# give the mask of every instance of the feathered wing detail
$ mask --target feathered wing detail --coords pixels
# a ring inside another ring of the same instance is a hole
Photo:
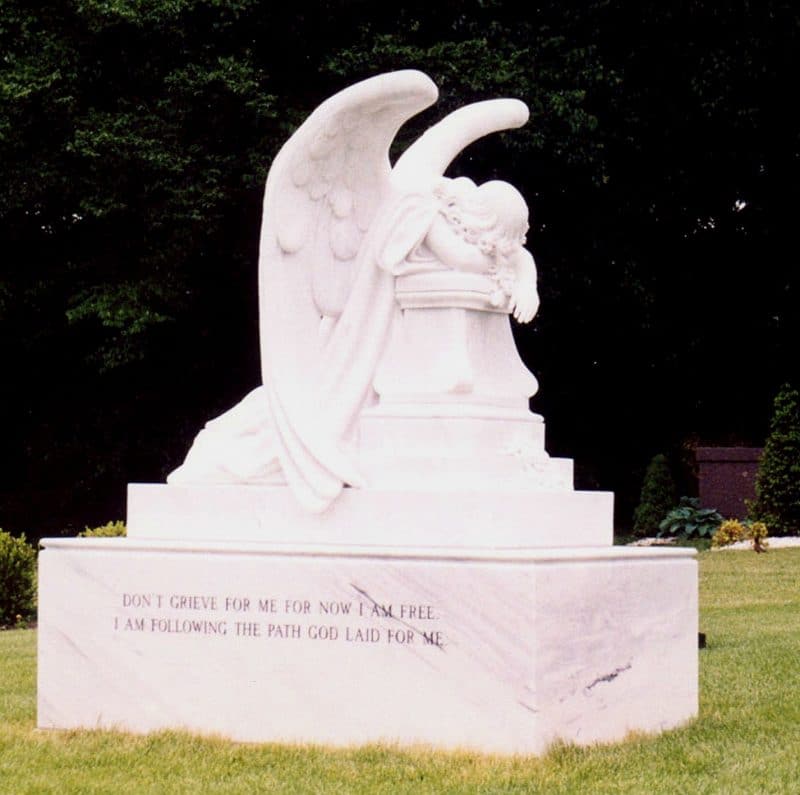
[[[322,315],[338,317],[348,297],[353,268],[365,236],[390,188],[389,148],[399,128],[411,117],[435,101],[438,92],[432,81],[420,72],[406,71],[378,76],[346,89],[319,106],[279,152],[270,171],[265,196],[260,272],[263,286],[278,265],[304,269],[304,276],[310,276],[315,309]],[[269,293],[261,289],[262,314],[272,309]]]
[[[347,89],[322,104],[291,137],[276,157],[267,179],[260,250],[259,286],[262,371],[276,437],[278,458],[290,485],[305,506],[316,511],[326,508],[345,484],[359,484],[360,478],[346,449],[348,434],[371,387],[371,377],[386,335],[393,298],[392,277],[373,264],[377,221],[393,201],[389,147],[402,124],[436,100],[436,86],[421,72],[405,71],[378,76]]]

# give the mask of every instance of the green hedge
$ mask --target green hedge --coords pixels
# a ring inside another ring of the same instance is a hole
[[[15,626],[26,621],[34,616],[36,609],[36,550],[26,541],[25,536],[15,537],[0,528],[0,626]]]
[[[677,499],[675,484],[666,457],[662,454],[657,454],[651,461],[646,471],[641,492],[639,506],[635,509],[633,532],[636,537],[654,536],[658,533],[659,525],[669,511],[676,505]]]
[[[766,523],[771,535],[779,536],[800,534],[800,393],[786,384],[781,390],[775,400],[769,435],[765,445],[756,480],[756,498],[750,507],[750,518]]]

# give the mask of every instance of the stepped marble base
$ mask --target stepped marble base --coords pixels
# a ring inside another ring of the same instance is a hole
[[[697,713],[697,574],[693,551],[609,547],[511,550],[376,548],[112,539],[48,539],[40,556],[38,725],[42,728],[115,728],[139,733],[175,727],[247,741],[312,742],[339,746],[383,742],[509,753],[539,753],[557,739],[580,744],[621,739],[631,730],[657,731],[682,724]]]
[[[486,548],[611,545],[613,538],[613,494],[608,492],[534,491],[510,487],[506,492],[476,490],[433,490],[345,489],[335,503],[322,514],[311,514],[300,507],[286,486],[211,486],[147,484],[130,484],[128,494],[128,536],[135,539],[216,540],[355,545],[395,545],[405,547],[461,546]]]

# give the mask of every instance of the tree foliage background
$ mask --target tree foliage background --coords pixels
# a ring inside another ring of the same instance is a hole
[[[179,462],[200,425],[258,384],[256,264],[262,188],[271,160],[288,135],[321,100],[354,81],[390,69],[420,67],[440,85],[441,101],[400,134],[406,142],[449,110],[468,101],[505,95],[523,98],[533,111],[527,128],[472,146],[451,169],[479,180],[502,176],[520,187],[533,210],[529,245],[539,263],[542,310],[532,326],[516,330],[520,349],[542,386],[532,406],[547,417],[550,453],[576,458],[579,486],[616,490],[621,521],[629,516],[645,464],[658,449],[678,450],[690,440],[761,444],[777,385],[798,380],[796,219],[800,208],[800,130],[796,107],[800,16],[791,2],[600,0],[531,3],[524,12],[502,0],[383,3],[349,0],[276,4],[247,0],[0,0],[0,407],[5,421],[0,449],[0,525],[35,535],[64,532],[123,515],[126,481],[158,481]]]

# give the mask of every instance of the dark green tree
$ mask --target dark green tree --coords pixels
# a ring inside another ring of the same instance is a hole
[[[800,393],[786,384],[776,396],[769,435],[766,442],[756,478],[756,497],[750,508],[751,519],[765,522],[770,535],[800,535]]]
[[[658,454],[652,458],[646,470],[641,491],[639,503],[634,513],[634,520],[633,531],[635,536],[640,537],[656,536],[659,530],[659,525],[669,511],[674,508],[677,502],[676,490],[674,480],[666,458],[663,454]]]
[[[503,94],[525,97],[545,124],[517,136],[514,150],[502,140],[493,143],[489,158],[477,148],[467,170],[485,179],[491,164],[512,175],[512,162],[589,162],[600,149],[589,133],[597,122],[583,106],[589,88],[603,78],[591,66],[593,54],[552,31],[530,45],[511,38],[511,11],[495,3],[412,4],[399,12],[377,4],[340,0],[288,7],[251,0],[217,0],[43,2],[32,6],[20,0],[0,0],[0,249],[3,259],[0,271],[0,406],[8,418],[0,464],[0,520],[31,532],[95,524],[110,515],[120,517],[126,480],[159,480],[182,459],[189,441],[205,420],[228,407],[258,382],[257,249],[263,184],[273,156],[298,123],[324,98],[354,81],[386,69],[417,67],[427,70],[442,87],[443,101],[433,119],[465,101]],[[405,133],[406,140],[432,121],[430,114]],[[533,80],[533,60],[541,61],[540,78]]]
[[[631,464],[695,431],[709,441],[732,434],[750,444],[765,433],[756,420],[765,397],[796,369],[798,271],[785,252],[796,248],[794,220],[800,211],[800,126],[793,103],[800,40],[797,10],[785,0],[666,3],[649,0],[595,0],[574,4],[546,0],[521,8],[506,0],[410,0],[398,5],[351,0],[282,4],[251,0],[0,0],[0,409],[7,421],[0,460],[0,523],[19,532],[83,528],[123,514],[125,481],[157,480],[178,463],[201,423],[230,405],[258,382],[256,267],[263,180],[278,146],[319,102],[354,81],[384,70],[414,67],[427,71],[442,90],[439,104],[399,133],[403,144],[457,104],[501,95],[522,97],[533,110],[529,126],[470,146],[449,172],[478,179],[507,178],[521,189],[532,209],[529,243],[539,266],[542,309],[533,325],[515,330],[520,350],[543,385],[533,408],[548,417],[549,450],[576,459],[578,485],[616,490],[619,518],[632,515],[640,480]],[[759,351],[733,402],[719,387],[750,349]],[[719,307],[747,307],[721,323]]]

